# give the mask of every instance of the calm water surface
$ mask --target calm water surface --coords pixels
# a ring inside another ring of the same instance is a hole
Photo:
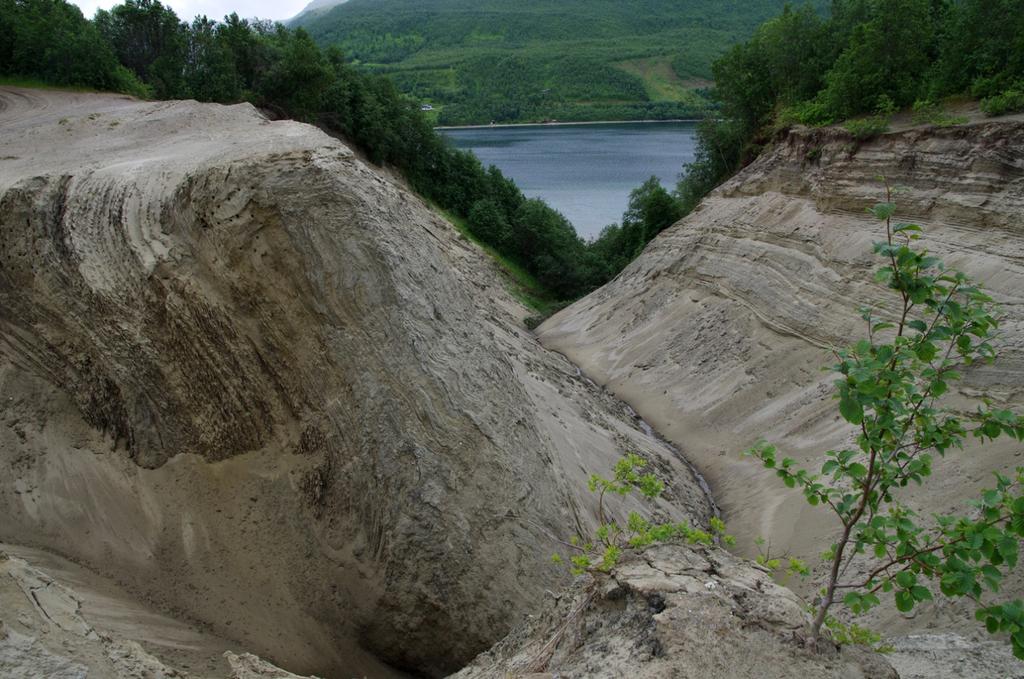
[[[627,206],[629,193],[652,175],[659,177],[666,188],[673,189],[683,165],[693,159],[696,123],[631,123],[625,124],[550,125],[441,130],[457,147],[473,151],[485,166],[493,164],[514,180],[526,196],[542,198],[568,218],[583,238],[592,239],[608,224],[619,221]]]

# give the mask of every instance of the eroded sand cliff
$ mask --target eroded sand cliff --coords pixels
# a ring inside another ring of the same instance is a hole
[[[454,669],[506,632],[557,581],[551,537],[594,522],[585,477],[606,470],[628,448],[649,457],[670,485],[661,513],[702,524],[710,506],[687,468],[669,448],[645,434],[621,404],[578,377],[568,361],[541,348],[519,322],[524,312],[505,291],[492,264],[404,188],[362,163],[344,144],[305,124],[266,121],[253,107],[139,102],[124,97],[2,89],[0,98],[0,463],[0,540],[54,550],[115,578],[165,611],[185,616],[296,673],[385,676],[391,671],[372,656],[432,675]]]
[[[268,121],[252,108],[0,88],[0,468],[0,537],[10,558],[0,560],[0,660],[29,674],[43,662],[70,676],[290,677],[246,650],[302,675],[394,677],[396,665],[435,675],[456,669],[525,619],[506,639],[463,671],[466,677],[543,676],[892,676],[888,663],[860,652],[811,655],[799,642],[803,602],[759,569],[715,548],[661,547],[624,563],[613,573],[552,595],[566,579],[547,557],[574,527],[594,527],[594,506],[585,481],[631,449],[649,458],[669,488],[656,516],[704,524],[712,508],[685,462],[647,432],[631,411],[522,329],[524,310],[507,293],[493,264],[398,183],[360,161],[344,144],[305,124]],[[658,239],[617,281],[549,320],[541,338],[626,399],[692,456],[709,477],[743,546],[757,533],[772,537],[775,549],[816,553],[827,539],[826,527],[737,452],[762,434],[805,458],[847,435],[829,401],[824,348],[853,334],[876,228],[860,212],[880,195],[875,173],[912,188],[900,205],[927,226],[936,250],[992,287],[1011,318],[1020,319],[1021,214],[1024,210],[1022,122],[1002,122],[945,130],[908,130],[856,148],[842,132],[796,133]],[[956,676],[958,666],[1009,677],[1016,666],[1003,647],[933,636],[901,639],[893,662],[907,677]],[[1017,404],[1024,361],[1022,322],[1012,321],[999,366],[970,373],[967,387]],[[922,503],[944,508],[984,481],[984,472],[1015,460],[1020,451],[1005,445],[956,460],[950,478]],[[961,624],[960,611],[917,621]],[[26,544],[75,559],[75,566]]]
[[[860,145],[842,129],[796,130],[705,200],[695,212],[657,237],[615,281],[549,319],[538,331],[543,343],[573,359],[587,374],[630,403],[689,457],[707,478],[742,552],[754,553],[754,537],[765,536],[775,554],[789,553],[816,561],[835,528],[824,511],[808,506],[799,492],[788,492],[771,472],[739,454],[761,436],[778,444],[783,454],[814,464],[823,451],[839,446],[853,434],[839,416],[831,395],[830,346],[844,346],[864,331],[858,308],[885,295],[870,280],[878,262],[870,247],[885,234],[865,210],[885,196],[879,176],[907,191],[897,196],[899,220],[920,223],[925,229],[924,245],[989,288],[1007,316],[998,364],[969,369],[959,396],[986,394],[1020,409],[1024,399],[1024,124],[1018,117],[949,128],[906,127]],[[911,493],[912,502],[924,511],[962,509],[964,498],[991,482],[991,471],[1010,469],[1023,462],[1021,445],[1005,440],[981,448],[972,440],[965,451],[943,460],[925,488]],[[887,620],[888,628],[944,624],[975,630],[977,623],[963,612],[933,610],[915,621]]]

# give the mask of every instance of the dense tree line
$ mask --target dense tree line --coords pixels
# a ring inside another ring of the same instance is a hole
[[[438,122],[443,125],[473,124],[483,122],[563,121],[684,119],[701,117],[709,110],[710,100],[683,87],[678,88],[679,101],[651,101],[644,80],[640,77],[604,60],[600,56],[576,52],[553,60],[526,50],[522,53],[501,53],[465,59],[456,70],[457,85],[447,88],[430,87],[425,71],[400,71],[388,74],[399,88],[425,101],[443,102]]]
[[[778,12],[784,3],[779,0],[747,0],[743,2],[714,0],[633,0],[627,3],[616,0],[522,0],[511,4],[504,0],[349,0],[326,11],[297,17],[295,25],[307,28],[313,37],[324,44],[343,44],[352,48],[355,57],[363,61],[386,62],[403,58],[407,48],[398,39],[417,35],[423,49],[487,47],[498,44],[519,47],[542,43],[597,40],[631,42],[640,35],[650,41],[650,36],[697,26],[712,32],[727,32],[735,36],[747,34],[760,23]]]
[[[652,100],[643,78],[610,61],[604,50],[571,49],[569,54],[552,55],[548,46],[538,49],[490,50],[482,54],[471,50],[459,55],[455,66],[425,67],[365,65],[361,68],[388,76],[400,90],[422,102],[438,105],[440,125],[452,125],[514,122],[661,119],[700,118],[709,109],[710,101],[704,94],[675,81],[676,101]]]
[[[442,124],[505,122],[693,117],[709,107],[692,80],[709,78],[711,62],[730,44],[748,37],[760,22],[780,11],[784,0],[749,0],[742,2],[711,0],[570,0],[522,0],[511,4],[502,0],[351,0],[329,10],[296,18],[321,46],[338,45],[362,68],[389,75],[403,92],[437,106]],[[665,81],[658,83],[629,71],[628,63],[637,60],[655,60],[671,64],[670,93],[664,92]],[[813,0],[822,8],[827,0]]]
[[[628,208],[623,215],[621,224],[613,224],[606,227],[590,245],[598,261],[604,267],[603,274],[609,280],[631,262],[656,235],[679,220],[683,214],[679,200],[663,187],[657,178],[652,176],[639,187],[631,192]]]
[[[130,70],[121,65],[109,43],[95,26],[84,18],[76,6],[57,0],[30,2],[18,0],[0,0],[0,73],[44,80],[59,85],[74,85],[143,95],[145,88]]]
[[[686,213],[708,192],[755,155],[773,132],[795,123],[814,125],[829,124],[862,115],[883,114],[913,106],[928,108],[953,95],[980,99],[984,111],[994,114],[1024,108],[1024,0],[834,0],[827,19],[809,7],[786,7],[780,15],[764,23],[749,41],[735,45],[713,64],[714,96],[720,105],[720,117],[701,126],[697,157],[676,191]]]

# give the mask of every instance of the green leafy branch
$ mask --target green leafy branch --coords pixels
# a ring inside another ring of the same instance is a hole
[[[922,232],[919,225],[891,222],[896,207],[887,188],[887,200],[869,211],[886,226],[886,240],[875,244],[874,251],[885,260],[874,280],[896,294],[895,314],[879,319],[872,308],[862,310],[868,336],[850,347],[835,351],[836,394],[840,415],[857,429],[856,447],[826,451],[819,474],[800,468],[792,458],[779,457],[776,447],[762,440],[746,452],[775,472],[787,487],[800,489],[809,505],[827,507],[837,518],[841,534],[824,556],[829,565],[811,630],[811,641],[818,640],[831,606],[839,600],[856,614],[880,604],[879,593],[891,593],[898,610],[906,612],[933,598],[933,582],[948,597],[969,597],[979,603],[978,616],[989,630],[1009,633],[1015,655],[1024,658],[1024,603],[981,604],[983,594],[998,592],[1007,571],[1017,565],[1019,540],[1024,536],[1024,468],[1011,477],[996,473],[996,484],[973,502],[976,517],[933,515],[928,523],[898,499],[899,491],[912,483],[920,485],[933,473],[934,457],[962,447],[969,436],[985,442],[1004,436],[1024,441],[1024,420],[982,398],[973,412],[960,412],[942,404],[941,399],[969,366],[997,358],[993,344],[998,328],[993,299],[961,272],[946,269],[940,259],[914,247]],[[861,577],[846,576],[854,560],[864,560],[867,570]]]
[[[865,646],[879,653],[890,653],[895,650],[892,645],[883,641],[881,634],[868,628],[854,623],[846,624],[832,616],[827,616],[824,621],[824,627],[829,630],[833,640],[840,645],[845,645],[849,644]]]
[[[654,500],[662,494],[665,485],[652,473],[641,473],[648,463],[636,454],[628,453],[615,464],[612,478],[607,479],[595,474],[590,477],[587,488],[598,495],[598,527],[592,536],[575,535],[568,541],[559,541],[571,550],[568,557],[556,553],[552,558],[555,563],[568,563],[570,572],[575,576],[594,570],[606,573],[617,564],[626,549],[640,549],[658,543],[680,540],[688,544],[712,544],[717,538],[726,544],[734,544],[734,538],[725,533],[725,523],[716,517],[710,520],[710,532],[692,527],[685,523],[654,523],[635,512],[630,512],[623,524],[610,518],[606,498],[612,496],[626,497],[636,492],[648,500]]]
[[[782,571],[784,579],[796,576],[803,578],[810,576],[810,571],[805,561],[791,556],[787,553],[780,556],[772,556],[770,542],[759,536],[754,542],[759,554],[754,558],[757,564],[773,572]]]

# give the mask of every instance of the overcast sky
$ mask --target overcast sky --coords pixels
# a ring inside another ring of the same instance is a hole
[[[163,4],[172,7],[181,20],[190,22],[196,15],[204,14],[213,19],[219,20],[234,11],[244,18],[255,17],[276,20],[283,20],[294,17],[310,0],[160,0]],[[109,9],[121,0],[73,0],[80,8],[87,18],[91,18],[97,9]]]

